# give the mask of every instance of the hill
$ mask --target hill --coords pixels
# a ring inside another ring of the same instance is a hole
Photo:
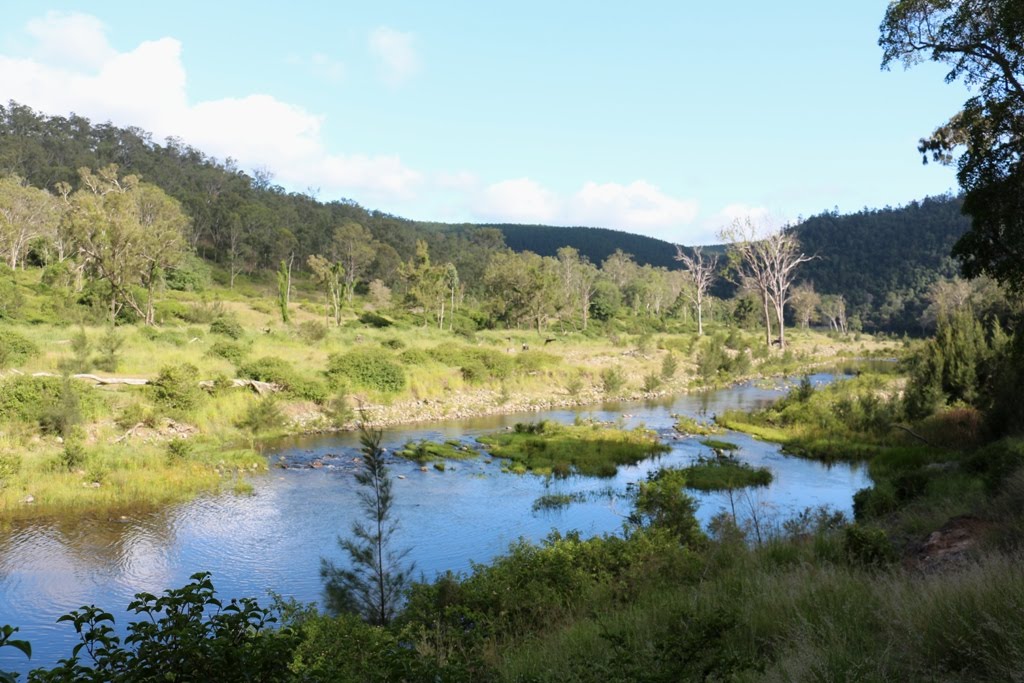
[[[603,228],[583,227],[560,227],[544,225],[499,224],[487,226],[500,230],[507,246],[516,251],[532,251],[543,256],[554,256],[559,248],[566,246],[574,247],[594,264],[599,264],[617,250],[632,254],[638,264],[673,269],[679,268],[679,263],[674,260],[676,250],[674,244],[651,237]]]
[[[928,303],[925,299],[929,286],[940,278],[953,277],[958,271],[957,262],[949,256],[952,247],[969,226],[969,219],[961,213],[962,200],[956,197],[940,196],[912,202],[902,207],[865,210],[852,214],[824,213],[810,218],[795,227],[804,252],[816,255],[816,259],[802,266],[799,277],[801,281],[812,282],[820,294],[843,294],[852,314],[858,315],[866,329],[916,333],[921,331],[921,315]]]

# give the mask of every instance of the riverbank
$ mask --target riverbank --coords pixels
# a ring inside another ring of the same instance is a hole
[[[2,326],[6,368],[0,371],[0,518],[103,511],[180,500],[211,490],[248,491],[247,478],[265,468],[260,445],[277,437],[355,429],[360,418],[377,428],[617,402],[652,400],[756,378],[788,374],[854,357],[893,354],[899,345],[865,336],[838,337],[805,330],[788,330],[789,349],[767,349],[756,332],[711,324],[704,338],[680,324],[660,332],[631,333],[617,324],[547,333],[517,330],[449,331],[353,310],[338,326],[325,326],[318,306],[307,300],[294,305],[291,322],[283,325],[262,291],[217,291],[217,300],[198,298],[194,293],[168,292],[156,326],[66,326],[43,322]],[[86,378],[62,380],[62,374],[82,374]],[[96,378],[123,380],[112,384],[96,383]]]

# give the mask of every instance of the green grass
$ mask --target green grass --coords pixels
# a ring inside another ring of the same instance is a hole
[[[395,451],[395,455],[415,461],[420,464],[425,464],[429,462],[442,462],[446,460],[464,460],[478,457],[480,453],[457,441],[451,440],[441,443],[422,440],[417,442],[411,441],[406,443],[402,449]]]
[[[618,465],[634,464],[646,458],[669,450],[668,446],[661,443],[653,432],[640,428],[629,431],[595,424],[563,425],[545,421],[533,424],[518,424],[514,431],[497,433],[479,437],[478,441],[494,456],[511,460],[513,468],[518,465],[537,474],[551,472],[558,476],[573,474],[608,477],[616,475]]]
[[[719,433],[723,430],[714,423],[703,422],[685,415],[678,415],[674,427],[681,434],[707,436]]]
[[[757,468],[733,458],[713,458],[701,459],[695,464],[679,470],[685,479],[685,487],[703,491],[713,491],[732,490],[754,486],[768,486],[774,478],[769,468]]]
[[[731,451],[738,450],[739,446],[735,443],[714,439],[703,439],[699,443],[715,450]]]
[[[588,499],[583,492],[574,492],[572,493],[546,494],[541,496],[534,501],[532,508],[533,512],[561,509],[578,502],[584,502]]]

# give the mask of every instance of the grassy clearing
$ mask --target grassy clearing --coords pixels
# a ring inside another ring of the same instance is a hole
[[[481,436],[477,439],[493,456],[510,460],[512,465],[537,474],[553,473],[557,476],[576,474],[607,477],[614,476],[619,465],[634,464],[646,458],[669,450],[668,446],[661,443],[653,432],[642,428],[629,431],[596,424],[564,425],[544,421],[532,424],[517,424],[514,431]]]
[[[754,486],[768,486],[774,477],[768,468],[757,468],[733,458],[719,457],[715,458],[702,458],[695,464],[679,470],[684,479],[686,488],[704,491],[715,491],[732,490]]]

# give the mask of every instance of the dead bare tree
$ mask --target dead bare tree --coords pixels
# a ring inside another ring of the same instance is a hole
[[[766,344],[771,347],[773,341],[771,320],[773,311],[779,324],[779,347],[785,349],[784,309],[790,299],[790,290],[797,266],[814,258],[799,252],[799,241],[791,229],[776,229],[766,226],[760,226],[748,218],[736,221],[720,233],[721,238],[729,243],[729,256],[732,268],[738,273],[742,284],[758,292],[761,298],[766,329]]]
[[[702,313],[703,303],[710,286],[714,279],[719,257],[715,254],[705,259],[701,247],[696,246],[691,249],[692,255],[686,253],[680,245],[676,245],[677,253],[674,259],[682,262],[686,268],[685,273],[693,286],[693,290],[686,290],[686,295],[694,304],[697,310],[698,330],[698,335],[703,335]]]

